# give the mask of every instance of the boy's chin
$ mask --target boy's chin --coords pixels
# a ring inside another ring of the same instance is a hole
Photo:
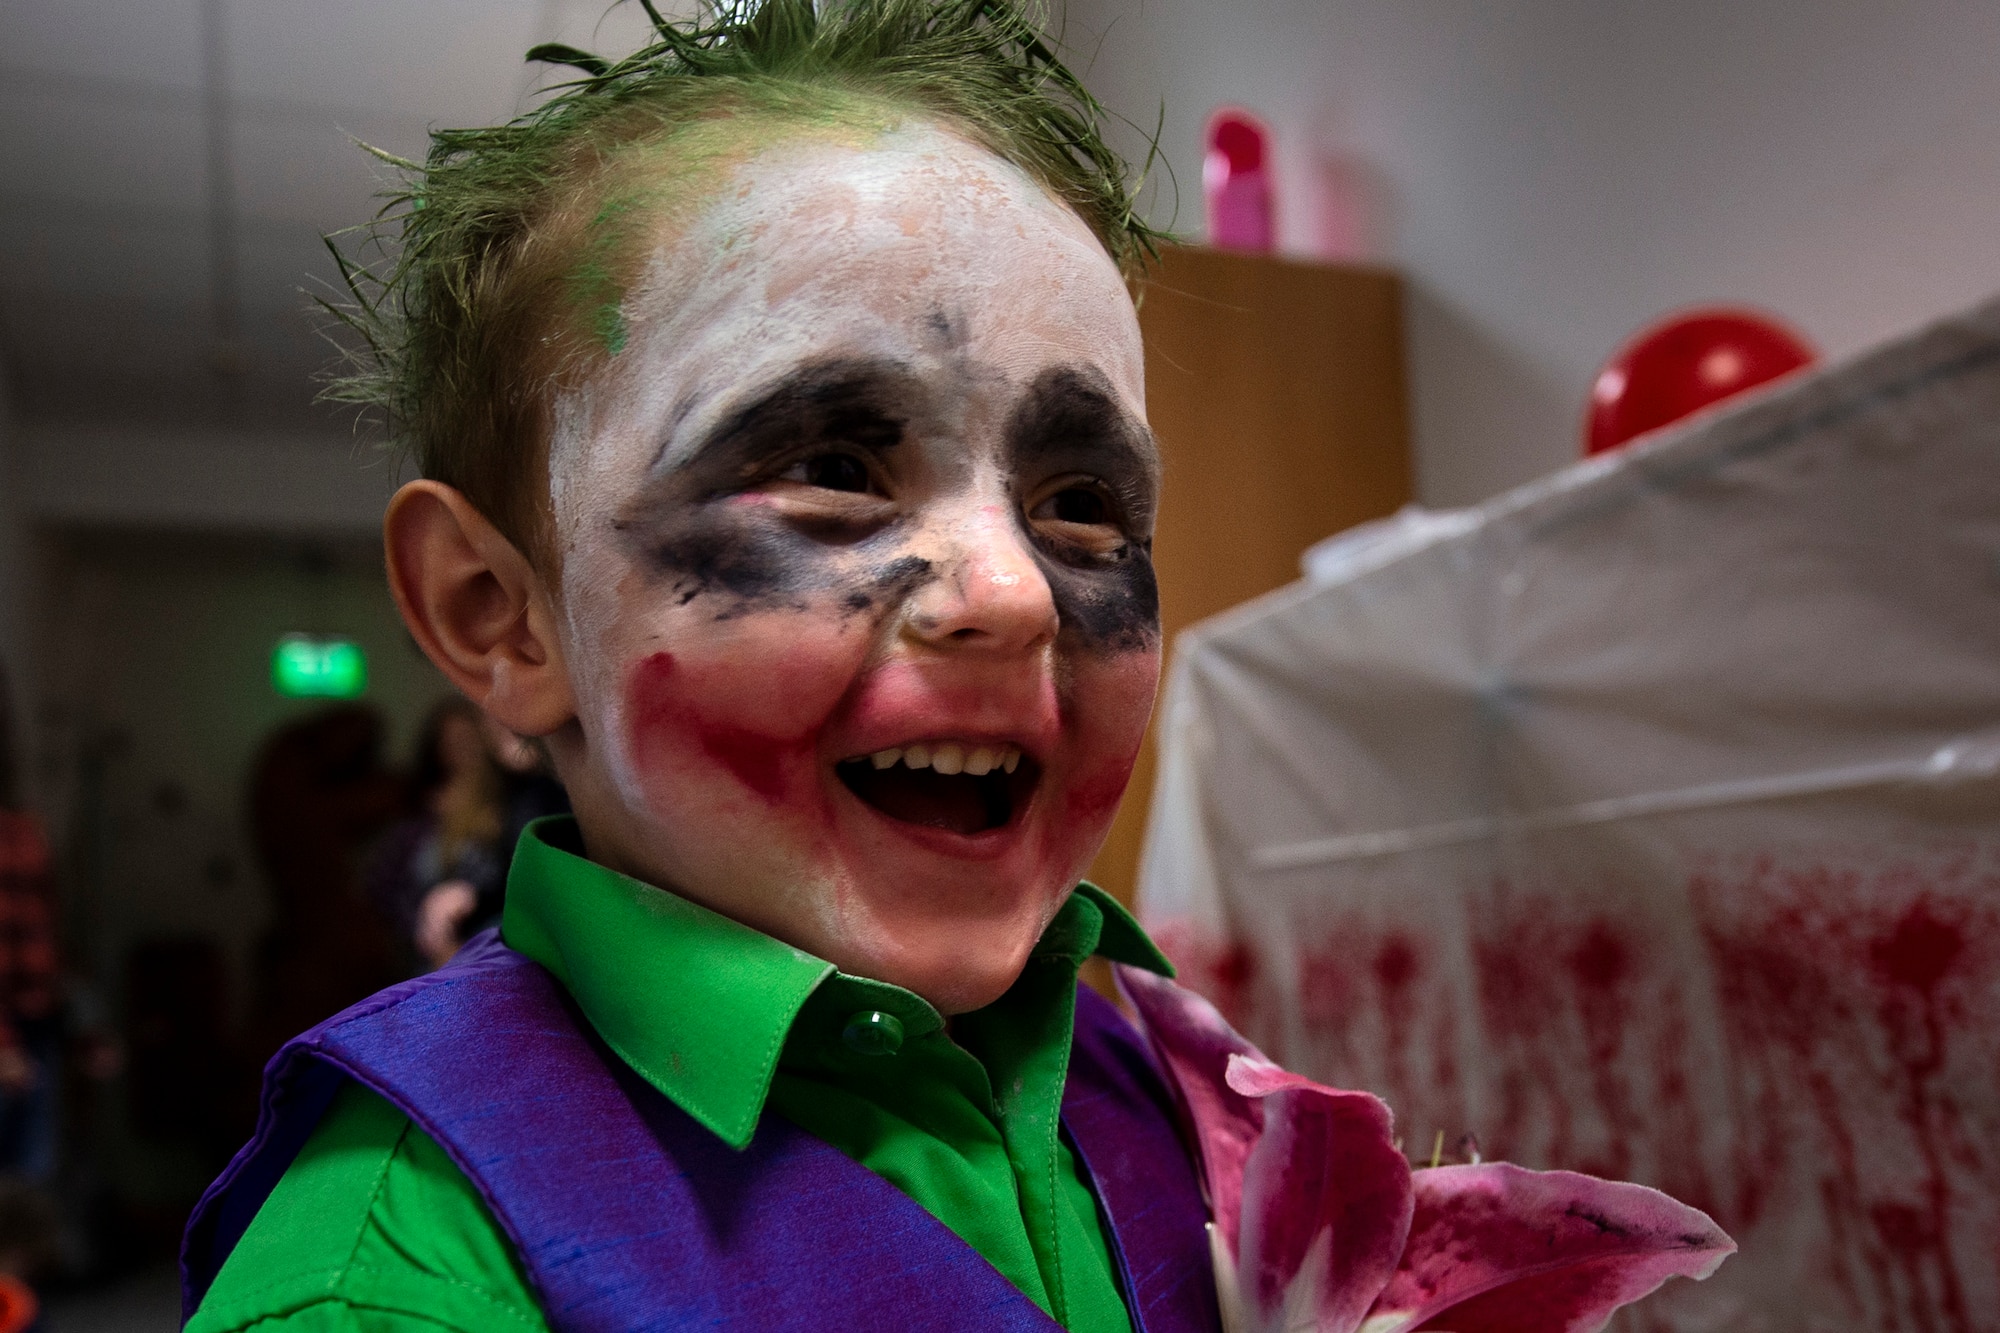
[[[947,1017],[982,1009],[1000,999],[1018,978],[1025,960],[1009,966],[995,966],[992,959],[965,956],[961,954],[902,978],[880,977],[915,993]]]
[[[933,939],[913,940],[906,936],[894,949],[870,948],[857,942],[836,943],[829,951],[843,956],[829,959],[844,972],[898,986],[921,997],[947,1017],[980,1009],[1000,999],[1019,977],[1039,934],[1031,928],[1010,930],[983,923],[940,932]]]

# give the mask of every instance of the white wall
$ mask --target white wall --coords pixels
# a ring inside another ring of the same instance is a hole
[[[1164,98],[1166,153],[1180,179],[1180,227],[1199,230],[1201,125],[1215,104],[1240,101],[1273,121],[1280,142],[1282,246],[1304,254],[1317,249],[1315,189],[1328,171],[1361,185],[1369,256],[1402,267],[1411,282],[1410,347],[1422,498],[1438,506],[1472,502],[1573,460],[1584,399],[1597,364],[1632,331],[1678,305],[1739,300],[1780,312],[1836,357],[2000,290],[2000,5],[1942,0],[1759,0],[1527,0],[1506,4],[1427,0],[1069,0],[1067,41],[1100,98],[1149,130]]]

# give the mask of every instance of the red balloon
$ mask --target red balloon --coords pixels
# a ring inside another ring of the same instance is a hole
[[[1705,308],[1674,315],[1638,335],[1607,362],[1594,381],[1585,436],[1585,454],[1594,455],[1619,446],[1635,437],[1684,418],[1698,410],[1809,365],[1817,359],[1816,351],[1801,335],[1768,316],[1743,308]]]

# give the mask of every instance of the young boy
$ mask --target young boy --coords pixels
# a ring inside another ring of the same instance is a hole
[[[1160,1078],[1123,1020],[1075,981],[1092,954],[1163,972],[1167,964],[1115,901],[1078,882],[1123,792],[1156,687],[1159,635],[1149,544],[1159,468],[1144,416],[1141,343],[1124,273],[1149,241],[1087,97],[1011,5],[990,0],[768,0],[697,31],[659,22],[660,44],[612,68],[563,50],[588,76],[519,123],[440,135],[399,216],[402,250],[387,297],[361,312],[382,366],[362,393],[387,405],[424,465],[385,520],[389,575],[411,633],[455,684],[507,729],[543,740],[577,813],[530,827],[517,850],[502,927],[440,972],[381,994],[296,1040],[272,1065],[260,1131],[196,1211],[184,1253],[191,1329],[967,1328],[1179,1331],[1219,1327],[1199,1187]]]

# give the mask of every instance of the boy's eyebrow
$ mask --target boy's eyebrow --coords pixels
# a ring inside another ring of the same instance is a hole
[[[1158,452],[1151,429],[1122,405],[1102,371],[1088,364],[1067,364],[1046,368],[1031,382],[1008,417],[1007,440],[1016,463],[1032,462],[1074,452],[1081,446],[1100,453],[1108,447],[1125,469],[1150,482],[1157,482],[1159,471]]]
[[[908,421],[920,404],[922,384],[912,367],[894,359],[836,358],[802,364],[755,392],[748,402],[731,409],[683,450],[671,437],[662,443],[651,471],[737,472],[752,468],[778,446],[812,439],[841,441],[879,452],[901,441]]]

